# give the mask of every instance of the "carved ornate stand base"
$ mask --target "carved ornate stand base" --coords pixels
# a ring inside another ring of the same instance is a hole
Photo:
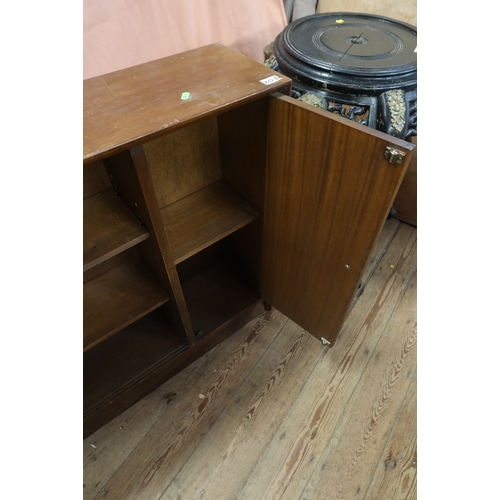
[[[265,51],[267,65],[293,79],[293,96],[309,103],[373,128],[379,129],[393,136],[407,140],[417,134],[417,29],[411,25],[384,17],[354,13],[325,13],[305,17],[292,22],[278,35],[272,47],[267,47]]]

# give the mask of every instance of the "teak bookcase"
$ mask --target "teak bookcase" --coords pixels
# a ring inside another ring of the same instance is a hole
[[[291,80],[219,44],[215,44],[84,81],[84,148],[83,157],[84,193],[84,305],[84,432],[87,436],[270,306],[274,306],[326,344],[333,345],[356,291],[363,270],[411,158],[413,145],[290,98]],[[400,164],[388,161],[387,145],[407,155]]]

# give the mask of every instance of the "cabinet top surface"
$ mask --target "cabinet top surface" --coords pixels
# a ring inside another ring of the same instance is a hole
[[[89,79],[83,81],[83,162],[89,163],[155,138],[174,128],[253,99],[270,94],[290,85],[290,79],[261,64],[218,44],[214,44]]]

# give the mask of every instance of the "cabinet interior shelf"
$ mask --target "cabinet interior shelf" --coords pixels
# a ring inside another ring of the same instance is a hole
[[[170,376],[184,366],[190,358],[199,356],[197,352],[202,344],[212,345],[220,335],[227,335],[225,326],[233,321],[242,321],[256,303],[261,303],[259,294],[249,283],[248,278],[227,262],[219,261],[202,270],[182,284],[194,328],[198,329],[198,346],[189,346],[188,342],[178,335],[162,309],[157,309],[131,324],[103,342],[84,353],[84,419],[92,418],[105,408],[109,401],[119,401],[124,398],[133,398],[136,391],[143,391],[142,385],[150,383],[147,379]]]
[[[169,323],[162,309],[158,309],[140,319],[90,350],[84,353],[84,374],[83,378],[84,392],[84,417],[88,416],[95,410],[115,398],[125,391],[133,389],[148,373],[155,370],[188,348],[188,343],[175,333],[175,329]]]
[[[118,195],[110,188],[85,199],[83,203],[83,238],[84,242],[83,251],[83,272],[101,263],[143,241],[149,237],[149,232],[144,228]]]
[[[259,212],[230,188],[222,181],[218,181],[162,209],[161,213],[172,251],[174,263],[178,264],[258,218]]]
[[[84,351],[88,350],[138,319],[164,304],[169,300],[169,296],[138,257],[134,257],[93,279],[84,284],[83,293],[83,311]]]

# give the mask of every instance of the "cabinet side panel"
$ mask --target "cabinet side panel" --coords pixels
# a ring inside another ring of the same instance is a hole
[[[247,270],[256,280],[261,281],[262,255],[263,214],[265,197],[265,177],[267,145],[268,104],[269,98],[265,97],[222,114],[218,116],[219,134],[222,175],[223,180],[261,214],[258,219],[229,237],[229,242],[233,251]]]
[[[220,148],[223,178],[228,184],[259,211],[262,212],[264,207],[264,193],[266,158],[268,107],[269,98],[267,97],[229,111],[218,116]]]
[[[164,136],[144,144],[144,149],[151,174],[160,209],[177,201],[207,186],[220,179],[221,175],[216,117],[209,117],[193,123]]]
[[[394,207],[397,213],[396,218],[406,223],[417,226],[417,148],[415,148],[412,159],[409,165],[400,187],[397,195],[394,201]],[[413,144],[417,145],[417,137],[415,136],[411,138]]]
[[[411,155],[412,145],[329,113],[298,102],[284,96],[271,98],[265,216],[263,275],[263,298],[312,334],[333,343],[339,332],[376,239],[383,225]],[[386,146],[391,144],[407,153],[403,164],[391,164],[384,156]]]

